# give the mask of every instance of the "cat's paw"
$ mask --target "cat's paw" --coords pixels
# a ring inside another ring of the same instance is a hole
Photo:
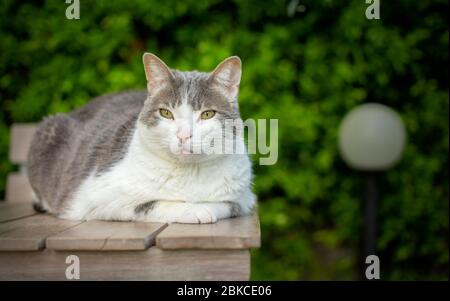
[[[195,206],[186,211],[183,215],[178,218],[175,222],[180,223],[198,223],[200,224],[213,223],[217,222],[217,217],[215,213],[211,209],[208,205],[200,204],[195,204]]]
[[[196,215],[199,222],[200,223],[214,223],[218,221],[216,214],[207,206],[209,205],[200,205],[200,209],[199,207],[197,211],[196,209]]]

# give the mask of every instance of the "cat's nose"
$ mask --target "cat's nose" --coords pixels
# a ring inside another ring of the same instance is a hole
[[[179,142],[183,144],[189,139],[193,136],[192,135],[190,131],[182,130],[180,131],[178,131],[176,135],[179,140]]]

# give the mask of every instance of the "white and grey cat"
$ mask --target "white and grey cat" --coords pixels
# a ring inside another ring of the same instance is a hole
[[[252,168],[247,154],[209,154],[192,152],[192,145],[213,143],[211,137],[224,129],[224,123],[226,119],[240,120],[237,98],[241,75],[241,60],[237,57],[231,57],[223,61],[210,73],[196,72],[185,72],[169,69],[164,62],[153,54],[145,53],[143,59],[147,85],[147,92],[130,92],[98,97],[80,109],[67,114],[60,114],[45,119],[39,126],[34,136],[29,153],[28,166],[29,180],[35,195],[35,209],[42,211],[48,211],[63,219],[82,220],[96,219],[133,221],[195,223],[213,223],[220,219],[249,214],[255,206],[256,199],[251,190]],[[243,144],[243,134],[235,129],[233,136],[237,143]]]

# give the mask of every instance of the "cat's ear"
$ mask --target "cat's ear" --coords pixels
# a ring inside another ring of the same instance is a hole
[[[153,94],[160,89],[170,84],[174,78],[174,75],[163,61],[153,54],[149,53],[144,53],[143,57],[143,61],[145,73],[147,81],[147,87],[149,95]]]
[[[231,98],[235,98],[238,94],[241,77],[241,62],[240,58],[236,56],[233,56],[226,59],[219,64],[211,74],[209,78],[211,85],[215,86],[227,96]]]

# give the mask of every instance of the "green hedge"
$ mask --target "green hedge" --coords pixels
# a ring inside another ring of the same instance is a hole
[[[153,52],[178,69],[210,70],[224,57],[235,54],[242,58],[244,66],[240,97],[242,115],[246,118],[279,118],[280,132],[279,162],[273,166],[255,166],[255,189],[259,197],[262,228],[262,249],[253,252],[252,279],[357,279],[362,219],[361,196],[362,176],[348,169],[339,156],[337,146],[337,128],[344,114],[356,105],[366,102],[381,102],[394,108],[403,116],[408,134],[408,144],[402,162],[382,179],[382,198],[379,209],[380,231],[379,243],[382,279],[447,279],[449,250],[448,137],[449,100],[448,93],[448,1],[381,1],[381,20],[366,20],[365,15],[366,1],[301,1],[305,9],[290,17],[286,14],[289,1],[224,1],[214,0],[162,1],[152,0],[130,1],[81,1],[81,19],[70,21],[65,18],[66,4],[62,1],[27,1],[1,0],[0,10],[0,194],[4,192],[5,174],[15,168],[7,161],[9,126],[14,122],[37,122],[45,115],[71,110],[84,104],[92,97],[110,92],[146,87],[140,55],[145,51]]]

